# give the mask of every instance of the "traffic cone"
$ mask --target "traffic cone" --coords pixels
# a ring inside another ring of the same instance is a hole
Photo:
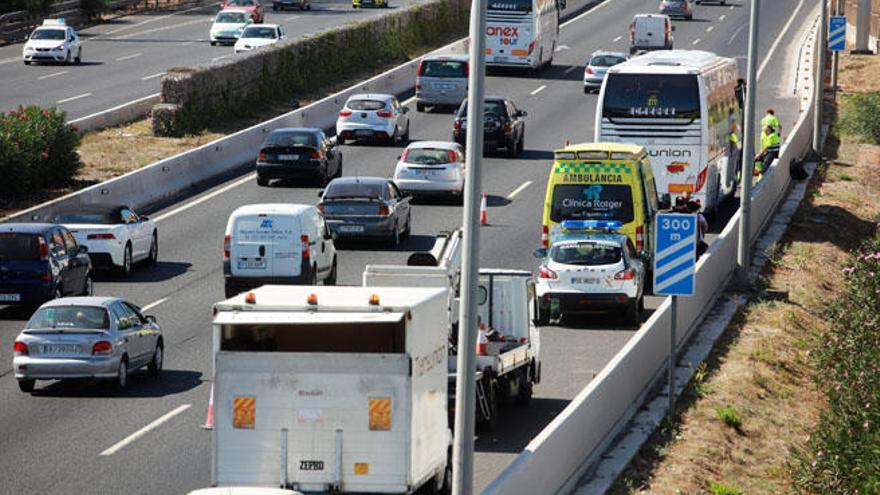
[[[566,147],[570,146],[571,142],[570,143],[570,139],[565,139],[564,144],[565,148]]]
[[[205,423],[202,425],[202,429],[213,430],[214,426],[214,414],[213,387],[213,383],[211,389],[211,390]]]
[[[480,206],[480,225],[488,225],[487,210],[487,195],[483,191]]]

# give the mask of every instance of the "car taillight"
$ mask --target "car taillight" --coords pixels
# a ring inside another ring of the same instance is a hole
[[[39,277],[41,281],[46,282],[50,282],[52,281],[52,277],[51,273],[45,272],[47,273],[41,273]]]
[[[348,110],[344,110],[339,113],[340,118],[341,117],[350,117],[352,114],[352,112]]]
[[[421,90],[422,88],[422,84],[420,83],[416,83],[415,88],[417,92]]]
[[[38,236],[39,252],[41,262],[42,261],[49,261],[49,252],[48,245],[45,240],[42,236]]]
[[[615,274],[614,277],[615,280],[630,280],[634,279],[635,273],[633,269],[625,269]]]
[[[111,240],[115,239],[115,235],[112,233],[100,233],[96,234],[88,234],[87,237],[88,240]]]
[[[223,248],[224,252],[224,259],[229,259],[230,255],[230,251],[231,237],[230,235],[225,235],[224,238]]]
[[[644,226],[637,226],[635,231],[636,243],[635,241],[637,251],[641,253],[644,249]]]
[[[14,355],[19,356],[29,355],[29,350],[27,344],[23,342],[19,341],[14,341],[13,347]]]
[[[386,216],[390,214],[390,209],[387,205],[383,204],[379,206],[378,214],[381,216]]]
[[[457,156],[455,151],[449,149],[447,157],[448,156],[449,163],[455,163],[457,160]]]
[[[325,214],[325,207],[323,203],[318,203],[316,206],[317,209],[322,215]]]
[[[310,260],[310,250],[309,248],[310,240],[308,235],[301,235],[302,253],[302,259],[308,261],[306,260]]]
[[[558,277],[557,273],[551,269],[545,266],[541,266],[539,276],[539,278],[544,279],[557,279]]]
[[[503,125],[503,132],[508,133],[510,133],[512,130],[512,126],[510,122],[505,122]]]
[[[542,227],[541,242],[541,247],[547,249],[545,248],[549,248],[549,228],[547,225],[543,225]]]
[[[422,76],[424,73],[424,59],[420,60],[419,65],[417,70],[417,74],[418,76]],[[417,85],[417,90],[419,86],[420,85]]]
[[[467,79],[469,76],[469,63],[466,63],[465,66],[465,75]]]
[[[386,111],[379,111],[381,112],[377,112],[377,116],[381,118],[391,118],[394,116],[393,113]]]
[[[635,31],[635,27],[634,22],[632,25],[631,23],[630,34],[630,41],[633,42],[634,42]]]
[[[410,149],[405,149],[400,158],[400,162],[401,161],[405,162],[408,156],[409,150]]]
[[[456,131],[460,131],[461,129],[461,121],[459,120],[455,120],[453,124],[453,129]]]
[[[593,71],[588,65],[585,69],[585,74],[593,74]]]
[[[319,150],[320,151],[313,151],[310,156],[311,158],[316,159],[323,159],[324,157],[324,152]]]
[[[486,343],[481,342],[477,344],[476,349],[476,354],[484,356],[487,355],[487,348]]]
[[[112,344],[108,341],[98,341],[93,344],[92,351],[92,355],[97,355],[108,354],[112,352]]]
[[[258,154],[258,161],[265,161],[266,159],[266,153],[264,150],[260,150]]]
[[[528,51],[529,56],[533,51],[537,42],[533,41],[529,44]]]

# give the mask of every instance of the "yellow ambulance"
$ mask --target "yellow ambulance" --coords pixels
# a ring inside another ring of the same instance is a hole
[[[561,233],[560,223],[565,220],[606,220],[619,222],[623,225],[619,231],[631,239],[638,253],[650,258],[652,251],[654,214],[661,208],[667,208],[669,199],[665,197],[662,204],[657,194],[651,165],[644,146],[618,143],[583,143],[570,145],[554,151],[554,163],[548,179],[544,206],[542,236],[542,247],[549,248],[555,236]]]

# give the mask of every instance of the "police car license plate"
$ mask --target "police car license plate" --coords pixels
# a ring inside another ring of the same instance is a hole
[[[237,264],[239,269],[266,269],[266,260],[239,260]]]
[[[316,460],[300,460],[300,470],[305,471],[324,471],[324,462]]]
[[[20,300],[20,294],[0,294],[0,301],[5,302],[19,302]]]
[[[572,280],[572,284],[581,284],[590,285],[599,283],[599,278],[589,278],[577,277],[573,277]]]
[[[282,154],[278,155],[278,160],[283,161],[294,161],[299,160],[299,155],[295,154]]]

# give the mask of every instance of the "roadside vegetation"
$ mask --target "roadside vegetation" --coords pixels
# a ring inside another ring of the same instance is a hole
[[[880,492],[880,300],[880,145],[880,60],[876,57],[845,56],[841,63],[839,103],[839,114],[826,147],[826,161],[820,166],[785,236],[770,252],[770,260],[747,299],[707,360],[701,363],[679,407],[675,424],[665,424],[649,441],[611,492],[616,494],[651,493],[771,494],[784,493],[848,494]]]

